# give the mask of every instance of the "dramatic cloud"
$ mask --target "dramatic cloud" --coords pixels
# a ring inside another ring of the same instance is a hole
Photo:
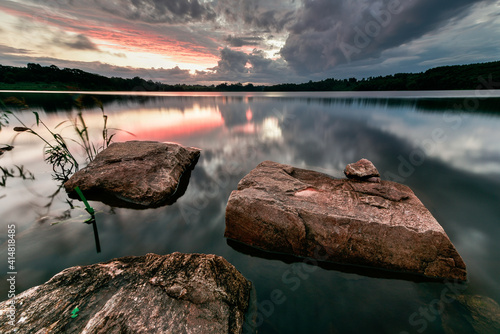
[[[444,1],[422,0],[381,0],[377,1],[357,0],[304,0],[304,6],[297,14],[296,22],[290,29],[290,33],[284,46],[281,51],[281,55],[288,62],[300,73],[320,72],[344,63],[374,57],[379,57],[382,52],[419,38],[454,20],[458,19],[466,15],[474,4],[486,2],[482,0],[464,0]]]
[[[213,2],[217,5],[213,6],[219,15],[219,21],[226,21],[238,26],[243,23],[245,27],[255,29],[266,32],[279,32],[283,30],[285,26],[292,21],[295,11],[295,6],[293,2],[280,0],[278,1],[256,0],[219,0]]]
[[[234,81],[260,83],[277,83],[281,82],[283,73],[290,72],[290,70],[282,59],[273,60],[266,57],[263,51],[259,50],[255,50],[249,54],[241,51],[233,50],[228,48],[220,49],[220,59],[217,66],[209,69],[213,72],[203,72],[204,79],[223,81]],[[296,79],[293,75],[289,75],[290,78]]]
[[[102,10],[113,17],[124,18],[135,21],[140,21],[148,23],[191,23],[195,21],[213,20],[216,16],[215,12],[204,1],[194,0],[119,0],[115,1],[101,0],[90,0],[70,1],[64,0],[49,2],[42,0],[33,0],[32,2],[58,9],[67,9],[70,7],[82,9],[82,13]]]
[[[230,44],[229,45],[233,47],[252,46],[256,46],[260,44],[263,39],[262,37],[238,37],[230,35],[229,36],[223,40]]]
[[[82,50],[97,50],[97,49],[96,45],[85,36],[83,35],[78,35],[65,41],[57,40],[53,42],[59,43],[73,49]]]
[[[257,83],[300,82],[329,78],[364,77],[396,73],[422,71],[434,66],[497,60],[500,48],[495,42],[500,32],[500,0],[274,0],[56,0],[52,1],[32,0],[0,1],[0,47],[2,64],[19,66],[38,61],[46,65],[54,64],[60,67],[78,67],[107,75],[144,76],[155,81],[190,83],[250,82]]]
[[[211,69],[220,74],[225,74],[234,73],[239,74],[244,73],[248,73],[248,68],[245,67],[248,61],[248,54],[238,51],[234,51],[228,48],[221,49],[221,58],[218,62],[218,65]]]

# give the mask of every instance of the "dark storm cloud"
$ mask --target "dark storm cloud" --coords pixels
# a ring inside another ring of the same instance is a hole
[[[217,66],[209,69],[211,71],[196,71],[196,78],[200,80],[215,81],[234,81],[260,83],[277,83],[282,81],[284,74],[288,75],[290,70],[282,59],[273,59],[267,58],[262,50],[255,49],[249,54],[239,51],[226,48],[220,50],[220,59]]]
[[[261,37],[238,37],[230,35],[223,40],[226,42],[231,46],[233,47],[252,46],[256,46],[260,44],[260,42],[264,39]]]
[[[175,23],[208,20],[213,20],[215,17],[215,12],[208,6],[202,3],[198,0],[134,0],[108,1],[96,0],[101,6],[105,10],[113,14],[120,13],[128,19],[142,21],[148,23]]]
[[[265,73],[269,71],[271,71],[276,72],[277,68],[276,69],[277,63],[276,61],[265,57],[264,51],[260,50],[255,50],[249,55],[248,60],[248,62],[251,66],[251,70],[255,73]]]
[[[210,7],[210,6],[199,0],[117,0],[113,1],[105,0],[81,0],[77,1],[67,0],[61,0],[52,2],[41,0],[32,0],[30,1],[61,10],[76,9],[81,9],[83,13],[102,10],[108,15],[115,17],[124,18],[135,21],[140,21],[148,23],[178,23],[209,20],[213,20],[216,16],[215,12]]]
[[[244,12],[243,17],[244,21],[248,24],[254,26],[258,28],[263,28],[269,31],[275,31],[280,32],[284,27],[288,23],[292,20],[293,11],[289,11],[284,13],[281,13],[275,10],[268,10],[257,13],[250,11]]]
[[[237,73],[247,73],[249,69],[245,67],[248,61],[248,56],[245,52],[235,51],[228,48],[220,49],[220,59],[217,66],[211,69],[220,74]]]
[[[72,49],[83,50],[96,50],[98,49],[96,45],[85,36],[80,34],[71,38],[68,38],[65,40],[54,41],[57,43],[63,45]]]
[[[445,1],[423,0],[381,0],[377,1],[355,0],[303,0],[303,6],[297,13],[296,21],[289,29],[290,33],[281,52],[282,57],[299,73],[315,73],[330,69],[343,63],[380,56],[381,52],[404,44],[421,37],[425,34],[431,32],[455,19],[465,16],[469,11],[472,5],[487,1],[481,0],[463,0]]]
[[[214,8],[220,19],[224,19],[232,24],[243,25],[262,31],[269,32],[273,31],[278,32],[282,31],[293,19],[295,9],[290,6],[291,2],[289,1],[238,0],[219,0],[214,2]]]

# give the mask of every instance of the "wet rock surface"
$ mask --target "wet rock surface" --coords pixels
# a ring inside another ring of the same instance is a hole
[[[173,143],[164,143],[148,141],[127,141],[129,142],[114,143],[97,155],[95,159],[88,166],[74,174],[64,185],[67,192],[71,198],[80,199],[73,189],[78,186],[88,200],[97,200],[113,206],[136,208],[149,208],[170,204],[183,195],[189,181],[190,173],[198,161],[200,150],[195,148],[186,147]]]
[[[409,188],[396,182],[384,181],[377,183],[356,179],[335,179],[327,175],[265,160],[239,182],[238,189],[231,193],[226,210],[226,237],[266,251],[290,254],[343,264],[360,265],[424,275],[430,277],[466,280],[466,269],[465,264],[443,229]]]
[[[32,288],[16,296],[15,303],[15,325],[10,324],[9,314],[10,300],[0,303],[0,333],[204,333],[241,333],[244,319],[244,314],[248,307],[251,284],[233,266],[220,256],[210,255],[173,253],[168,255],[149,254],[138,257],[125,257],[98,264],[68,268],[56,275],[45,284]]]

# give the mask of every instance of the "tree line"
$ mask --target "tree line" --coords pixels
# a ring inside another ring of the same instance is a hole
[[[4,89],[23,89],[27,87],[36,87],[42,89],[74,90],[113,91],[372,91],[413,90],[467,90],[500,88],[500,61],[484,63],[436,67],[420,73],[399,73],[392,75],[372,77],[360,79],[355,78],[341,79],[330,78],[315,82],[311,81],[299,84],[291,83],[285,83],[273,85],[260,85],[236,83],[223,83],[211,86],[179,84],[172,85],[136,77],[132,78],[108,77],[83,71],[78,69],[65,68],[61,69],[54,65],[46,66],[30,63],[25,67],[0,66],[0,87]]]

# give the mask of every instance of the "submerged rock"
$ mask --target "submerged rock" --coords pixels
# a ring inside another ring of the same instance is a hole
[[[10,323],[8,316],[11,299],[0,303],[0,314],[4,320],[0,325],[0,333],[184,333],[241,333],[245,312],[248,307],[251,284],[233,266],[220,256],[211,255],[174,253],[167,255],[148,254],[144,256],[119,258],[107,262],[86,266],[72,267],[61,272],[44,284],[30,289],[16,296],[15,303],[15,324]]]
[[[447,334],[473,333],[490,334],[495,334],[500,333],[500,307],[498,303],[489,297],[478,295],[460,295],[456,296],[446,296],[444,297],[455,302],[445,304],[441,317],[444,332]]]
[[[466,269],[465,264],[443,229],[408,187],[394,182],[386,181],[376,183],[353,179],[335,179],[327,175],[269,161],[260,164],[240,181],[237,189],[230,194],[226,210],[226,237],[267,251],[282,253],[345,264],[361,265],[424,275],[434,277],[466,280]]]
[[[98,200],[113,206],[119,206],[141,208],[157,207],[163,205],[172,203],[183,194],[187,185],[191,171],[197,162],[201,150],[194,148],[186,147],[173,143],[164,143],[148,141],[129,141],[112,144],[98,155],[87,167],[75,173],[64,185],[70,197],[80,199],[74,190],[78,185],[88,200]]]

